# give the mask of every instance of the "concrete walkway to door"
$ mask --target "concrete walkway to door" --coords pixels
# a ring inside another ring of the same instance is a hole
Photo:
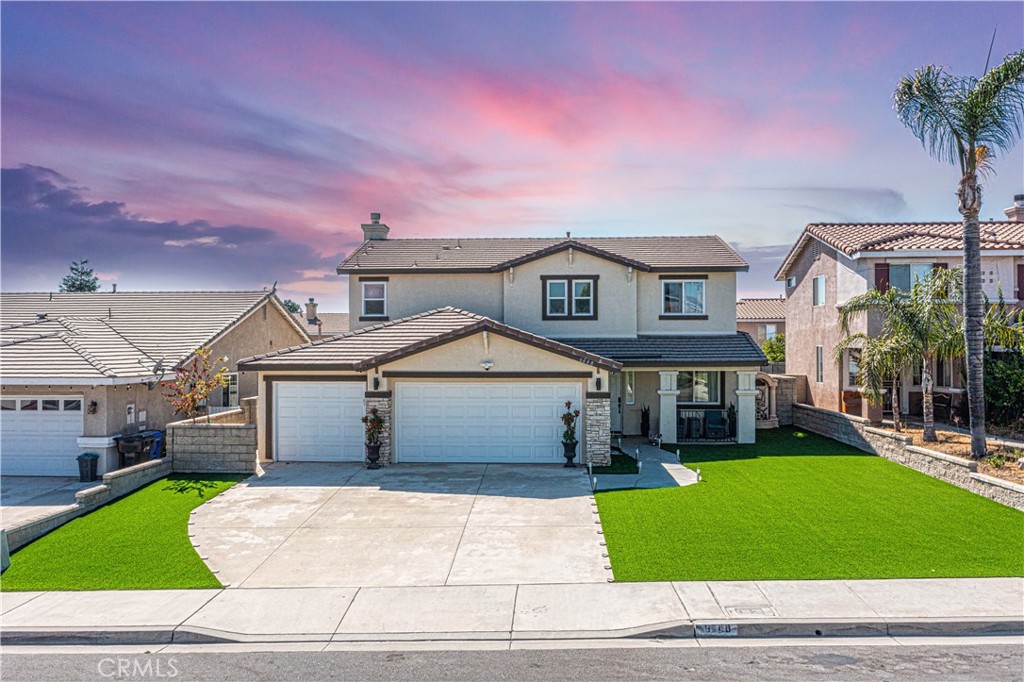
[[[370,472],[357,464],[277,463],[267,468],[264,476],[251,478],[194,510],[189,531],[197,550],[225,584],[234,587],[326,587],[490,585],[605,582],[610,579],[596,507],[585,470],[543,465],[471,464],[400,464]]]

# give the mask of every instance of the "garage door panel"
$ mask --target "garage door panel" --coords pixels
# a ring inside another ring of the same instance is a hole
[[[396,452],[398,461],[415,462],[469,461],[478,462],[557,462],[562,460],[560,414],[566,399],[579,405],[581,388],[576,383],[415,383],[399,382],[395,389],[396,413]]]
[[[275,458],[280,461],[362,461],[364,457],[363,444],[363,426],[360,421],[364,411],[364,384],[360,382],[276,382],[274,392]]]

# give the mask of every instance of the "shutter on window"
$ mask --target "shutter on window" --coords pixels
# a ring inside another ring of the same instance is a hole
[[[875,288],[882,293],[885,293],[889,287],[889,263],[877,263],[875,266]]]
[[[935,262],[937,263],[933,263],[933,269],[940,269],[944,270],[948,269],[948,263],[942,262]]]

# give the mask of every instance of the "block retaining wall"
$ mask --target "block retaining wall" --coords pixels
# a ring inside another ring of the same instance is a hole
[[[174,461],[174,471],[196,473],[256,473],[258,464],[256,455],[257,445],[257,430],[255,424],[235,423],[228,421],[208,423],[202,418],[167,424],[167,451]],[[226,419],[236,419],[243,411],[238,410],[222,414],[231,415]]]
[[[795,404],[793,408],[793,422],[795,427],[819,434],[872,453],[988,498],[1007,506],[1024,511],[1024,486],[977,473],[977,462],[912,445],[912,437],[873,427],[867,419],[801,404]]]
[[[169,456],[162,459],[149,461],[102,475],[102,482],[93,487],[78,491],[75,495],[75,503],[67,508],[56,513],[47,515],[7,529],[6,533],[10,550],[15,550],[28,544],[71,520],[128,494],[152,482],[171,474],[173,465]]]

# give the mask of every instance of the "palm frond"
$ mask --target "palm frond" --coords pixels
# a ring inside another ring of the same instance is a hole
[[[921,142],[930,155],[942,161],[960,165],[962,172],[966,172],[968,147],[963,134],[963,123],[960,113],[968,93],[961,80],[946,74],[943,68],[938,66],[926,66],[901,79],[893,95],[894,107],[900,120]]]
[[[998,66],[991,69],[980,78],[972,82],[963,104],[963,128],[968,142],[974,145],[984,145],[1006,151],[1014,146],[1024,127],[1024,50],[1010,55]]]

